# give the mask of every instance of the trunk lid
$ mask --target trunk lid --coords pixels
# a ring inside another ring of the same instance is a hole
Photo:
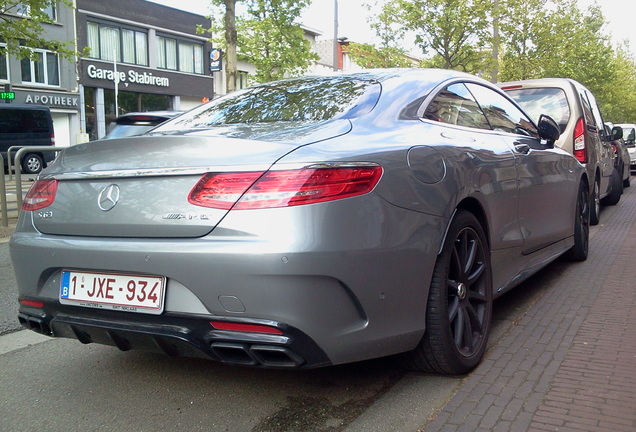
[[[42,178],[56,178],[59,182],[54,202],[49,207],[33,212],[33,222],[39,231],[48,234],[98,237],[177,238],[204,236],[213,230],[228,211],[197,206],[188,202],[188,195],[204,173],[211,172],[266,170],[279,159],[300,146],[347,133],[351,129],[348,121],[339,120],[301,127],[288,125],[281,127],[232,127],[165,135],[155,135],[93,142],[70,147],[62,152],[53,164],[43,172]]]

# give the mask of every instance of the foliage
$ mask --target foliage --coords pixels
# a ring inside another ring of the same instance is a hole
[[[372,29],[374,29],[381,42],[379,48],[369,43],[358,43],[352,42],[347,45],[348,52],[350,57],[354,63],[364,68],[382,68],[413,67],[416,61],[410,57],[404,49],[399,47],[401,41],[405,34],[405,29],[401,22],[399,11],[384,5],[377,16],[368,20]],[[371,5],[367,4],[367,9],[371,10]]]
[[[484,4],[475,0],[393,0],[384,7],[399,10],[402,23],[406,29],[415,33],[415,41],[420,47],[424,54],[434,53],[434,63],[444,68],[473,71],[474,66],[483,64],[484,54],[484,43],[489,40],[488,26]]]
[[[358,65],[364,68],[389,68],[414,67],[414,63],[403,50],[393,47],[386,47],[376,48],[373,44],[348,43],[348,52],[352,60]]]
[[[381,37],[381,30],[394,30],[393,39],[383,39],[382,45],[388,43],[397,50],[401,50],[405,30],[412,34],[425,58],[421,66],[457,69],[473,73],[496,82],[546,77],[568,77],[580,82],[591,90],[600,104],[604,117],[616,123],[625,122],[636,123],[636,63],[628,45],[613,47],[606,29],[606,22],[601,9],[596,3],[582,11],[577,0],[389,0],[383,5],[381,13],[371,18],[372,26]],[[383,67],[382,56],[367,55],[367,67]],[[374,52],[372,47],[365,47],[365,52]]]
[[[303,29],[297,24],[293,23],[309,4],[310,0],[251,0],[246,2],[248,8],[246,16],[238,20],[237,26],[238,36],[239,58],[256,66],[257,71],[255,76],[256,82],[267,82],[289,76],[301,75],[318,57],[311,49],[310,42],[305,38]]]
[[[46,39],[43,35],[44,29],[43,24],[54,22],[45,11],[56,5],[68,7],[73,7],[73,3],[69,0],[0,0],[0,41],[4,42],[5,46],[0,48],[0,55],[8,53],[19,58],[31,57],[34,53],[28,48],[37,48],[46,49],[57,53],[62,57],[72,60],[78,54],[75,50],[74,41],[59,41]]]
[[[311,0],[242,0],[241,5],[241,12],[236,14],[235,29],[225,22],[221,22],[211,17],[212,25],[210,29],[199,28],[200,33],[209,32],[213,35],[211,40],[228,51],[232,42],[226,33],[234,31],[238,59],[250,63],[256,67],[255,82],[266,82],[285,77],[303,74],[318,57],[311,49],[311,45],[304,35],[304,30],[295,21],[309,4]],[[228,3],[236,4],[238,0],[212,0],[212,6],[219,10],[219,6],[225,6],[226,12]],[[231,72],[226,64],[227,74]],[[225,35],[224,39],[219,35]]]

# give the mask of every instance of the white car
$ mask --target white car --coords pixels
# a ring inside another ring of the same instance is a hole
[[[630,170],[635,172],[636,168],[636,124],[618,124],[615,126],[620,126],[623,130],[623,138],[626,145],[628,149],[630,160]]]

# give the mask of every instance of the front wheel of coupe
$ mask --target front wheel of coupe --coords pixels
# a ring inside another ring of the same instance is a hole
[[[479,222],[472,213],[460,210],[456,214],[451,224],[441,253],[437,258],[429,291],[426,315],[426,329],[423,338],[414,350],[403,355],[403,364],[410,369],[421,371],[452,375],[459,375],[467,373],[476,367],[484,355],[491,327],[492,301],[492,280],[489,250],[485,234]]]

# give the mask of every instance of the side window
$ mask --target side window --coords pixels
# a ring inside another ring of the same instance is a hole
[[[462,126],[483,129],[491,129],[484,114],[464,84],[453,84],[438,93],[436,97],[431,101],[424,113],[423,118],[430,120]]]
[[[579,94],[579,96],[581,100],[584,114],[587,126],[588,125],[590,125],[598,128],[596,125],[594,117],[592,113],[592,109],[588,100],[584,93],[583,92]]]
[[[490,124],[494,130],[499,131],[530,136],[537,138],[539,137],[538,131],[528,116],[524,113],[505,97],[488,88],[478,84],[468,83],[467,86],[477,101],[478,101]]]
[[[589,102],[589,106],[591,110],[598,129],[602,132],[604,124],[600,110],[596,101],[593,95],[588,91],[584,91],[584,95],[588,98]]]

